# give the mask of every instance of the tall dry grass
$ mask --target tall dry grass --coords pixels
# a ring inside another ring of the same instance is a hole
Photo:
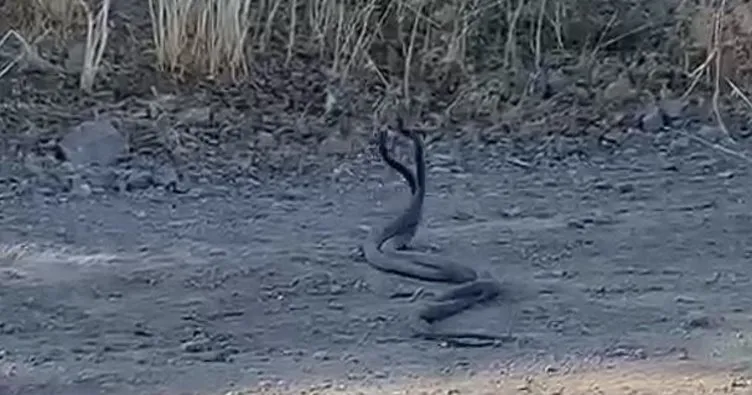
[[[627,42],[638,52],[655,31],[663,31],[666,43],[684,57],[688,74],[705,59],[689,58],[688,53],[713,54],[713,32],[698,33],[699,28],[713,25],[707,16],[726,6],[725,0],[704,0],[699,3],[679,0],[631,0],[619,2],[602,0],[147,0],[150,11],[154,52],[158,68],[173,74],[191,74],[240,80],[250,72],[258,55],[275,54],[289,63],[299,53],[317,56],[335,80],[344,80],[364,72],[408,99],[418,83],[427,81],[458,92],[457,96],[494,104],[494,97],[476,98],[488,85],[499,91],[509,89],[509,83],[497,73],[485,79],[477,77],[487,71],[516,74],[544,69],[552,55],[567,53],[586,62],[595,62],[597,54],[613,45]],[[100,6],[97,14],[88,8],[84,0],[10,0],[18,7],[27,9],[31,23],[49,28],[51,24],[63,32],[80,23],[87,29],[85,64],[81,77],[81,89],[90,90],[101,63],[108,36],[109,0],[88,0]],[[743,23],[750,6],[728,1],[732,6],[729,12],[741,16],[725,19]],[[681,37],[675,37],[681,26],[695,27]],[[743,39],[751,35],[742,26]],[[682,12],[667,12],[677,8]]]
[[[445,73],[472,73],[468,63],[470,57],[477,57],[479,41],[486,47],[481,56],[498,57],[506,67],[514,67],[522,63],[522,58],[532,56],[534,64],[540,64],[543,51],[553,46],[564,46],[562,20],[575,6],[565,4],[577,0],[463,0],[441,1],[389,0],[216,0],[149,0],[157,62],[160,69],[178,73],[191,72],[206,73],[212,76],[228,72],[234,79],[246,74],[255,54],[280,51],[288,63],[298,51],[318,55],[336,77],[346,79],[356,70],[369,70],[386,84],[395,75],[400,75],[403,94],[408,92],[413,74],[433,73],[439,80]],[[530,20],[534,21],[534,29],[520,27]]]
[[[223,1],[201,0],[148,0],[152,19],[153,36],[158,68],[175,73],[194,72],[207,73],[211,77],[227,72],[235,79],[248,73],[248,58],[246,50],[247,38],[253,23],[253,11],[250,0],[233,0]]]

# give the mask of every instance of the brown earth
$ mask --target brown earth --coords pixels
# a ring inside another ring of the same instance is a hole
[[[746,230],[752,230],[748,200],[752,178],[749,168],[746,120],[737,103],[723,107],[735,142],[713,127],[707,104],[697,100],[662,129],[646,130],[640,119],[652,108],[644,96],[655,88],[656,63],[627,64],[623,53],[606,51],[598,63],[599,76],[585,85],[577,68],[565,63],[553,66],[553,95],[533,96],[522,105],[505,107],[503,115],[438,117],[430,108],[418,118],[442,125],[429,139],[429,190],[425,223],[415,243],[490,272],[505,285],[502,298],[442,323],[447,328],[475,329],[510,335],[511,341],[484,348],[463,348],[411,338],[406,318],[443,286],[400,279],[375,272],[355,253],[367,227],[380,224],[404,203],[405,187],[371,154],[372,111],[377,93],[355,85],[350,110],[333,124],[323,113],[327,80],[318,63],[302,56],[285,68],[274,56],[259,60],[258,72],[246,83],[232,87],[193,81],[180,84],[154,72],[144,49],[116,36],[108,54],[109,66],[93,97],[78,93],[76,76],[25,66],[0,79],[0,124],[3,134],[0,197],[0,394],[164,394],[279,393],[530,394],[749,393],[751,280],[746,264],[752,249]],[[54,144],[69,126],[97,116],[114,117],[133,147],[130,157],[114,167],[120,172],[152,162],[176,169],[186,188],[178,192],[153,187],[121,192],[105,190],[85,194],[68,186],[68,172],[53,155]],[[65,51],[51,45],[40,52],[55,64],[64,64]],[[411,294],[423,287],[420,298],[388,298],[396,290]],[[687,80],[679,74],[668,79],[674,92]],[[129,15],[125,6],[116,13],[114,25]],[[618,80],[629,69],[632,79]],[[707,144],[721,144],[730,154]]]

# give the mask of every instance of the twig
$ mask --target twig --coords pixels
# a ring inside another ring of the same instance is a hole
[[[24,57],[28,53],[27,49],[27,44],[19,34],[13,30],[9,30],[0,40],[0,48],[10,37],[14,37],[21,42],[23,47],[24,47],[24,51],[15,57],[13,60],[0,70],[0,79],[11,70],[10,69]]]
[[[678,130],[679,133],[708,147],[715,149],[719,151],[743,160],[748,163],[752,164],[752,158],[748,157],[748,156],[741,152],[735,151],[720,144],[711,142],[703,138],[689,133],[682,130]]]
[[[720,94],[720,79],[722,58],[721,54],[722,50],[721,45],[721,38],[723,22],[723,15],[725,11],[726,0],[721,0],[721,4],[719,10],[717,9],[714,27],[714,47],[716,48],[714,84],[714,90],[712,100],[712,105],[715,116],[719,126],[731,141],[736,144],[736,142],[730,134],[721,116],[718,103]]]
[[[715,58],[717,54],[717,50],[715,47],[708,55],[703,63],[694,70],[689,76],[692,80],[690,85],[683,95],[681,96],[681,100],[685,101],[699,81],[702,75],[702,72],[708,68],[710,64]]]
[[[752,111],[752,101],[742,92],[740,88],[733,83],[730,79],[726,77],[725,80],[731,87],[735,94],[736,94],[742,98],[742,99]]]

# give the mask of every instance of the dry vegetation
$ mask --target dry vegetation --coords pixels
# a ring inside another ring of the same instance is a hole
[[[475,115],[489,115],[506,103],[521,103],[543,78],[553,78],[550,73],[565,66],[584,72],[586,82],[614,80],[619,74],[597,75],[604,58],[617,56],[629,68],[639,63],[644,67],[629,76],[656,96],[687,96],[699,86],[715,90],[716,96],[729,89],[739,96],[748,84],[752,41],[752,5],[738,0],[634,0],[618,2],[607,0],[169,0],[148,0],[154,68],[175,76],[240,81],[248,75],[259,58],[276,57],[286,65],[298,57],[314,58],[326,66],[332,81],[373,80],[400,97],[409,97],[411,102],[424,103],[444,96],[443,107],[452,110],[461,103]],[[27,37],[21,47],[33,54],[33,41],[51,33],[65,41],[76,29],[86,31],[79,87],[91,92],[108,39],[109,0],[88,4],[83,0],[13,0],[8,3],[19,21],[4,39]],[[0,66],[0,72],[6,72],[19,58]]]

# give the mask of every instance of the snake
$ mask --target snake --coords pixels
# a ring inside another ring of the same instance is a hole
[[[440,256],[423,252],[408,250],[407,245],[414,235],[420,223],[426,194],[426,178],[425,145],[417,130],[405,128],[402,119],[398,117],[397,128],[400,133],[412,141],[416,171],[414,176],[409,169],[390,156],[386,144],[388,132],[385,128],[380,131],[378,137],[378,147],[381,158],[404,178],[411,190],[410,201],[406,208],[395,218],[382,227],[374,227],[361,246],[365,259],[370,266],[384,273],[399,275],[417,280],[455,284],[455,287],[435,297],[434,302],[418,309],[415,317],[418,325],[413,326],[414,336],[425,339],[449,342],[459,346],[482,346],[494,344],[500,341],[509,340],[510,336],[479,333],[464,331],[442,331],[435,328],[439,322],[458,314],[480,303],[495,299],[502,293],[501,284],[493,278],[480,278],[477,272],[471,268]],[[386,248],[385,243],[391,239],[400,239],[397,248]]]

